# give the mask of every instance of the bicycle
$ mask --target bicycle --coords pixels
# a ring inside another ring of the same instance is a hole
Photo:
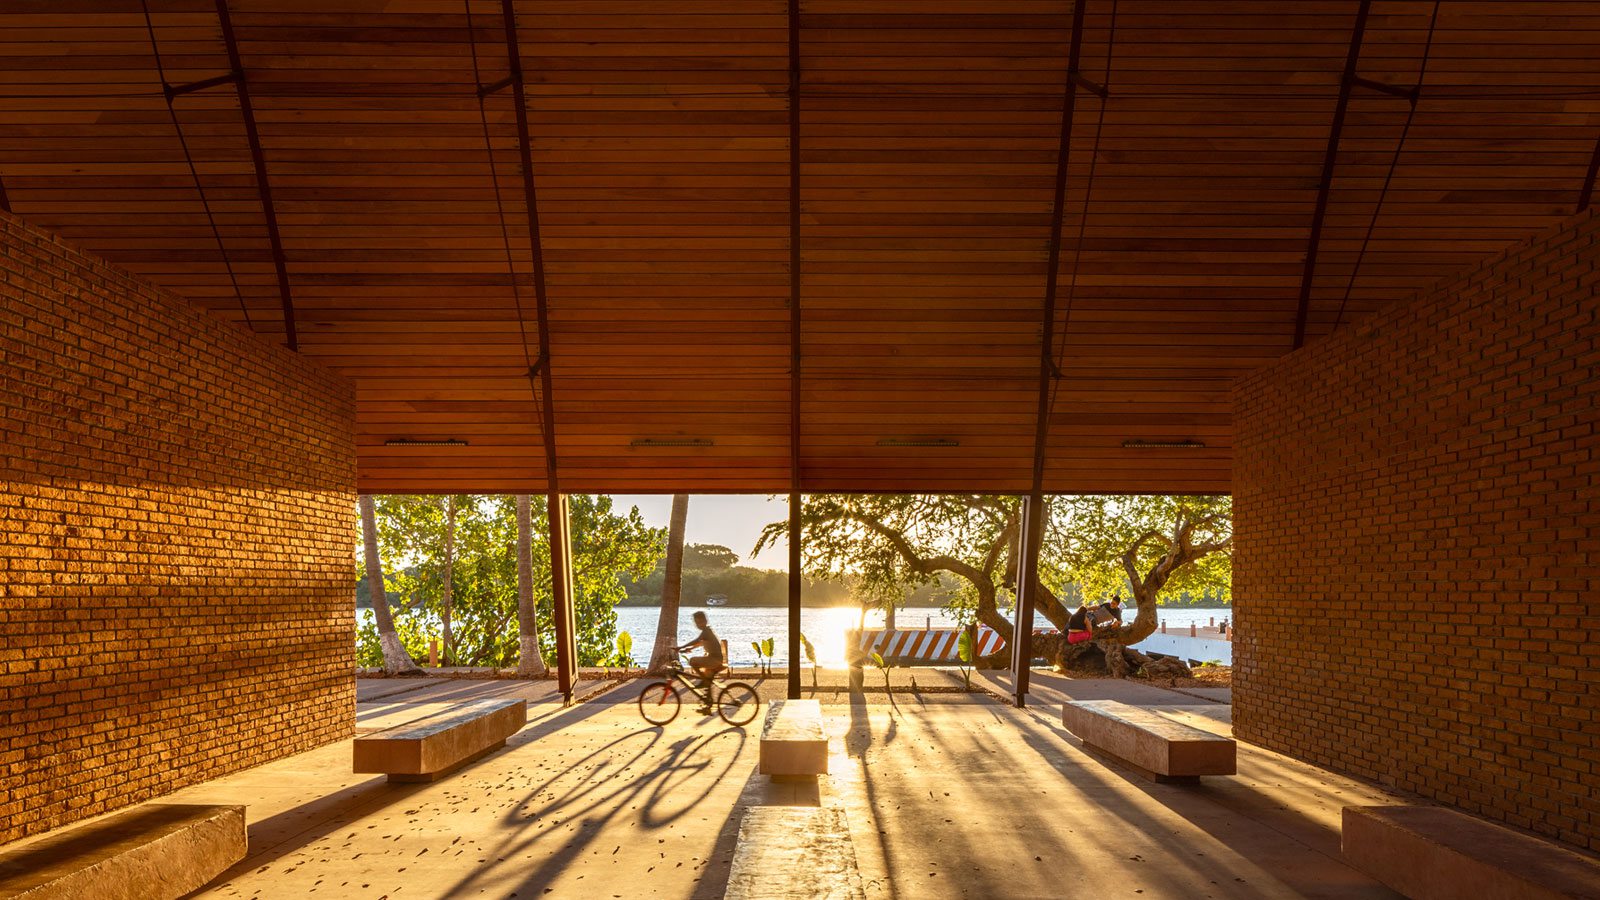
[[[742,726],[753,720],[759,710],[759,695],[750,684],[743,682],[729,682],[718,688],[713,684],[702,690],[680,662],[675,660],[668,670],[668,678],[647,684],[639,695],[638,704],[642,717],[652,725],[663,726],[674,720],[680,712],[682,704],[678,682],[702,702],[703,707],[715,707],[718,715],[730,725]]]

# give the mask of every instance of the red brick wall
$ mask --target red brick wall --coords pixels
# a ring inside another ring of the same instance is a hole
[[[10,840],[349,735],[353,732],[354,400],[350,384],[16,220],[0,213],[0,594],[0,841]]]
[[[1585,214],[1412,301],[1395,304],[1243,380],[1235,390],[1236,617],[1234,726],[1242,739],[1600,851],[1600,351],[1600,219]]]

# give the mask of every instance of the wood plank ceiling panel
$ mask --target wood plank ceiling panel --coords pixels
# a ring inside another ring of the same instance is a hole
[[[176,99],[174,108],[199,176],[197,187],[163,96],[149,29],[138,2],[61,1],[0,4],[0,175],[14,211],[123,267],[194,300],[222,316],[282,340],[283,322],[270,251],[236,93],[228,86]],[[158,6],[156,39],[168,83],[183,84],[227,72],[227,61],[214,8],[199,2]]]
[[[850,489],[1024,491],[1030,478],[1045,264],[1071,8],[1052,0],[944,0],[935,4],[810,0],[802,6],[801,196],[802,202],[802,447],[805,486]]]
[[[480,114],[477,87],[505,76],[505,40],[497,3],[466,4],[453,0],[408,3],[402,12],[380,3],[343,4],[333,12],[290,0],[234,0],[232,17],[255,104],[294,288],[301,351],[357,380],[359,472],[362,488],[377,491],[470,488],[538,492],[546,485],[537,395],[527,373],[539,354],[532,258],[513,111],[505,97],[493,96]],[[465,447],[388,446],[395,439],[468,441]]]
[[[598,4],[576,0],[519,3],[520,34],[529,72],[533,142],[551,299],[555,395],[563,486],[575,490],[668,491],[691,479],[699,490],[766,491],[788,479],[788,20],[785,0],[643,0]]]
[[[800,10],[802,481],[805,490],[1024,490],[1029,486],[1051,216],[1072,9],[1070,0],[803,0]],[[600,491],[785,491],[789,484],[788,14],[783,0],[519,0],[515,3],[550,309],[556,443],[564,488]],[[1359,0],[1086,1],[1080,73],[1110,91],[1077,93],[1064,196],[1045,489],[1053,491],[1226,490],[1231,452],[1230,379],[1291,351],[1321,172]],[[544,490],[543,411],[527,372],[538,355],[533,252],[511,91],[476,92],[509,72],[500,0],[229,1],[284,249],[302,352],[357,380],[363,490]],[[1600,6],[1574,0],[1446,0],[1434,23],[1432,0],[1373,0],[1355,72],[1387,86],[1423,83],[1414,114],[1404,97],[1353,87],[1330,179],[1304,329],[1312,341],[1570,215],[1600,132]],[[14,212],[280,343],[286,338],[267,225],[236,87],[225,82],[174,98],[177,131],[160,88],[226,75],[230,63],[214,0],[149,0],[150,28],[139,0],[12,0],[0,6],[0,179]],[[464,438],[467,447],[385,447],[390,438]],[[1196,450],[1128,450],[1125,440],[1203,441]],[[642,438],[710,446],[634,446]]]

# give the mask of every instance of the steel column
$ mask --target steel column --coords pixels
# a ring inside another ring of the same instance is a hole
[[[1372,0],[1361,0],[1352,33],[1326,148],[1310,230],[1299,292],[1293,349],[1303,347],[1308,318],[1310,299],[1323,226],[1337,160],[1338,149],[1352,88],[1358,84],[1357,65]]]
[[[1014,703],[1019,708],[1025,707],[1031,671],[1032,651],[1032,632],[1035,615],[1036,600],[1039,592],[1039,566],[1045,529],[1049,518],[1047,501],[1042,492],[1036,491],[1024,498],[1022,516],[1022,556],[1019,562],[1017,583],[1018,589],[1016,619],[1012,644]]]
[[[800,23],[799,0],[788,0],[789,146],[789,244],[790,380],[790,423],[789,572],[787,648],[788,658],[787,698],[796,699],[801,696],[800,660],[801,656],[801,607],[803,580],[801,568],[801,417],[800,394],[801,362],[801,298],[800,121]]]
[[[577,678],[576,624],[575,619],[569,505],[567,495],[552,493],[547,495],[548,526],[552,585],[553,613],[559,689],[566,703],[571,703]]]

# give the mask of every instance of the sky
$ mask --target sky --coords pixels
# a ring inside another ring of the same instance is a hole
[[[742,565],[787,572],[787,541],[781,541],[775,546],[769,547],[758,557],[749,556],[765,524],[787,518],[787,498],[761,495],[690,495],[685,543],[718,544],[729,548],[739,555]],[[630,506],[636,506],[647,524],[665,528],[669,522],[672,497],[668,495],[619,495],[612,495],[615,508],[625,510]]]

